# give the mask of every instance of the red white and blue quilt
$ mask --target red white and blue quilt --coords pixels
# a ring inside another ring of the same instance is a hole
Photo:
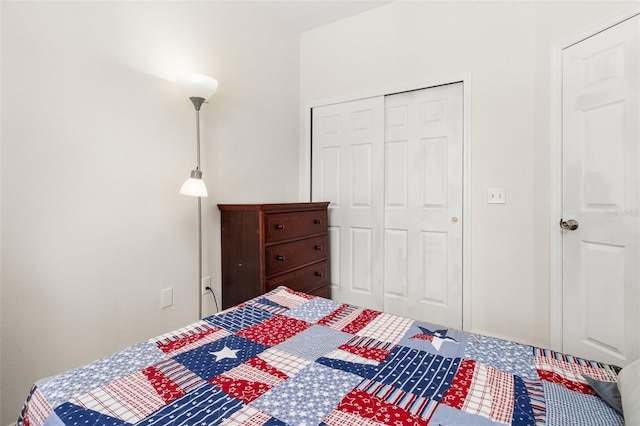
[[[605,381],[616,381],[618,368],[535,347],[445,328],[281,288],[168,334],[150,340],[103,359],[40,382],[33,387],[17,424],[26,426],[51,425],[317,425],[338,426],[411,425],[623,425],[623,418],[596,396],[582,375]]]

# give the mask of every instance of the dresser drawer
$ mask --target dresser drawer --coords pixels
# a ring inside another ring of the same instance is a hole
[[[265,248],[266,268],[266,275],[269,276],[290,270],[302,265],[327,258],[327,235],[292,242],[270,246]]]
[[[327,283],[327,274],[328,270],[327,261],[323,261],[292,272],[278,276],[277,277],[266,281],[266,291],[270,291],[279,286],[286,286],[293,290],[301,292],[309,292]]]
[[[265,238],[267,243],[326,232],[327,226],[327,215],[326,210],[314,210],[305,212],[276,213],[265,214],[264,218],[265,222]]]
[[[329,299],[330,297],[330,293],[329,291],[330,289],[328,284],[326,284],[326,285],[309,292],[309,294]]]

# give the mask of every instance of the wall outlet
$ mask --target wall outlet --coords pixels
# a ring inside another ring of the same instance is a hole
[[[208,292],[207,287],[211,288],[211,277],[209,276],[202,278],[202,293],[203,295],[207,293]]]

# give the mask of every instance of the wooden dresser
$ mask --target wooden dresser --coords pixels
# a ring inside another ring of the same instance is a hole
[[[330,298],[328,276],[328,251],[327,202],[309,203],[265,204],[238,205],[218,204],[221,214],[222,302],[223,309],[233,306],[283,285],[294,290],[324,297]]]

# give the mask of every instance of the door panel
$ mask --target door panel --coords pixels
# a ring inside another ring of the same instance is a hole
[[[448,297],[450,284],[447,279],[448,274],[447,268],[448,254],[449,256],[447,245],[449,237],[445,232],[423,232],[421,234],[422,240],[420,257],[422,258],[422,276],[424,276],[424,282],[422,298],[429,303],[434,304],[438,304],[443,307],[449,307],[449,302]]]
[[[387,96],[385,102],[387,124],[385,131],[385,207],[384,211],[385,231],[385,290],[384,305],[387,312],[455,328],[462,328],[462,216],[463,124],[462,83],[448,85]]]
[[[329,201],[330,277],[332,299],[383,311],[382,294],[382,232],[383,218],[382,197],[384,154],[384,97],[377,97],[314,108],[312,119],[312,199]]]
[[[637,16],[563,50],[563,219],[576,219],[580,226],[574,231],[563,230],[563,252],[563,351],[579,356],[620,365],[624,365],[640,356],[640,201],[640,17]]]

